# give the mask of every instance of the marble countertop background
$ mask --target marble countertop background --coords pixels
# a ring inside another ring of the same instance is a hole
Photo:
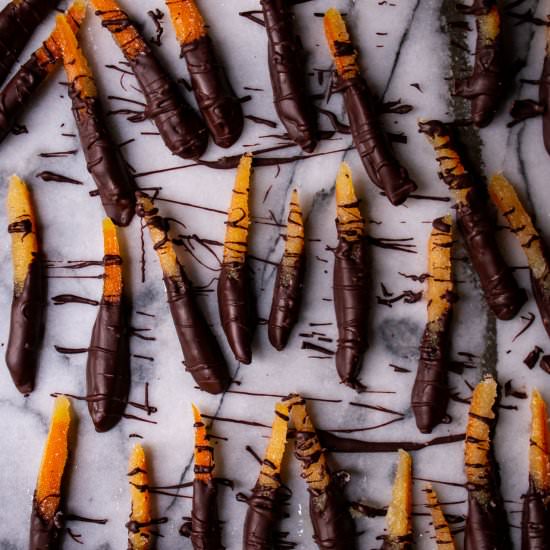
[[[67,513],[109,520],[105,526],[72,521],[68,525],[87,549],[124,549],[129,505],[127,459],[136,433],[144,438],[154,485],[170,485],[192,480],[192,401],[206,414],[270,424],[276,398],[252,395],[300,393],[334,402],[310,401],[312,415],[319,428],[356,428],[351,437],[373,440],[428,440],[417,432],[409,403],[426,308],[425,302],[377,304],[382,284],[396,296],[405,290],[422,291],[423,285],[399,274],[422,274],[426,269],[426,248],[431,219],[451,211],[447,188],[438,180],[433,149],[415,129],[418,118],[462,118],[465,104],[449,97],[449,78],[462,70],[472,57],[452,44],[463,43],[472,50],[476,34],[457,30],[451,23],[461,20],[452,0],[311,0],[296,5],[296,23],[308,55],[307,66],[312,93],[327,93],[331,64],[318,15],[333,4],[345,12],[369,84],[383,101],[399,100],[414,107],[407,115],[385,114],[386,128],[407,134],[408,143],[395,145],[398,155],[418,184],[418,195],[438,197],[442,200],[409,199],[405,205],[393,208],[369,181],[347,134],[321,142],[316,152],[327,153],[309,159],[291,147],[273,156],[299,155],[300,161],[256,169],[253,179],[251,249],[260,318],[269,314],[275,270],[283,245],[279,223],[285,220],[291,189],[298,187],[306,220],[308,267],[301,319],[286,350],[277,352],[268,344],[266,326],[258,327],[251,366],[239,365],[231,357],[218,320],[215,290],[221,248],[201,246],[200,239],[223,240],[225,215],[197,207],[227,210],[235,171],[204,168],[170,155],[151,122],[131,123],[116,113],[108,119],[118,142],[131,141],[122,149],[142,188],[158,188],[161,214],[178,220],[171,233],[186,245],[177,248],[195,284],[207,286],[200,300],[228,357],[236,383],[221,397],[199,393],[181,363],[182,357],[165,299],[160,269],[146,233],[142,248],[139,218],[121,233],[127,290],[133,299],[132,378],[131,401],[143,402],[146,383],[154,415],[129,407],[127,412],[155,423],[126,419],[106,435],[95,433],[84,402],[73,401],[77,422],[67,489]],[[36,389],[27,399],[17,393],[3,364],[0,369],[0,491],[4,500],[0,510],[0,550],[25,549],[32,495],[52,406],[51,393],[85,394],[85,354],[59,354],[54,347],[86,348],[97,310],[91,305],[54,305],[50,298],[66,292],[98,300],[101,294],[100,267],[66,270],[67,261],[102,259],[101,207],[81,153],[62,71],[58,68],[21,121],[29,133],[10,136],[0,147],[0,202],[4,204],[7,177],[15,171],[32,186],[49,270],[46,330]],[[370,390],[362,396],[339,384],[331,356],[301,348],[305,340],[335,350],[331,247],[336,243],[334,181],[340,161],[349,161],[372,237],[405,240],[406,252],[371,246],[372,272],[369,337],[361,378]],[[526,268],[514,272],[531,297],[514,321],[500,322],[488,311],[469,261],[456,261],[458,303],[454,315],[452,358],[465,366],[463,374],[450,373],[450,385],[461,398],[467,399],[483,368],[496,372],[501,383],[512,380],[514,388],[528,393],[535,385],[550,400],[550,377],[538,367],[530,371],[522,361],[535,344],[550,353],[550,348],[531,294]],[[535,87],[519,83],[519,79],[538,79],[544,54],[545,29],[506,16],[505,32],[514,40],[514,54],[526,63],[495,122],[486,130],[465,132],[483,174],[503,170],[518,188],[544,234],[550,236],[548,177],[550,160],[544,148],[538,119],[509,128],[507,112],[513,97],[537,97]],[[255,0],[198,0],[237,94],[252,96],[243,106],[245,114],[276,121],[266,62],[266,35],[262,27],[237,13],[260,8]],[[233,480],[235,489],[221,488],[219,504],[227,549],[239,549],[246,506],[234,497],[254,486],[259,467],[245,446],[263,454],[269,429],[215,421],[217,475]],[[495,441],[512,534],[518,549],[521,496],[527,485],[529,400],[504,397]],[[133,78],[105,66],[123,67],[121,53],[90,10],[81,35],[108,110],[137,108],[110,95],[140,101]],[[331,464],[352,474],[347,490],[348,498],[384,507],[389,502],[396,454],[331,455]],[[164,12],[162,46],[154,48],[175,77],[188,77],[162,0],[120,0],[123,6],[142,26],[145,37],[155,36],[154,24],[145,12],[158,8]],[[287,458],[282,478],[294,492],[281,528],[300,549],[313,549],[305,488],[295,462]],[[414,452],[414,473],[417,478],[463,483],[461,442]],[[182,489],[177,497],[154,495],[155,516],[169,518],[160,528],[159,549],[192,548],[189,540],[178,535],[181,518],[190,514],[190,489]],[[205,158],[214,159],[280,143],[281,123],[272,128],[247,120],[241,140],[227,153],[211,143]],[[6,346],[12,288],[9,240],[6,231],[0,249],[0,349]],[[415,532],[418,549],[435,547],[420,481],[415,482]],[[384,519],[357,519],[360,549],[379,548]],[[449,515],[465,514],[464,488],[437,482],[436,487]],[[468,405],[452,400],[448,409],[453,422],[437,427],[434,436],[463,432]],[[507,258],[513,266],[526,266],[519,247],[507,229],[498,232]],[[36,176],[45,169],[80,180],[84,185],[46,182]],[[404,413],[402,420],[378,429],[369,429],[397,417],[351,403],[385,407]],[[53,14],[37,31],[23,59],[46,37],[53,22]],[[344,119],[340,97],[316,102]],[[526,0],[515,11],[531,9],[544,18],[544,4]],[[76,154],[44,159],[39,153],[76,150]],[[530,312],[537,317],[531,327],[518,337]],[[82,547],[66,535],[64,549]],[[7,225],[5,210],[0,208],[0,225]],[[466,256],[459,241],[454,256]],[[330,129],[327,119],[319,115],[323,129]],[[411,371],[395,372],[393,364]]]

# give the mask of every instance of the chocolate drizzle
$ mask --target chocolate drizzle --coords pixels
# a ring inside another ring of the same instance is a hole
[[[364,387],[357,378],[361,368],[363,354],[367,347],[367,340],[366,336],[368,293],[367,258],[367,240],[363,235],[354,240],[346,240],[344,233],[345,229],[338,228],[339,241],[334,253],[335,257],[333,276],[333,293],[338,333],[338,342],[336,354],[336,368],[342,382],[352,388],[361,391]]]
[[[235,262],[222,264],[217,290],[219,310],[221,322],[229,344],[236,359],[241,363],[250,364],[252,357],[251,345],[256,321],[250,279],[248,273],[248,262],[243,263]]]
[[[199,108],[205,120],[209,130],[216,144],[221,147],[227,148],[234,144],[241,134],[243,127],[243,114],[241,105],[230,84],[223,68],[218,62],[210,36],[206,35],[198,39],[181,46],[181,54],[185,58],[191,80],[192,87]]]
[[[72,101],[72,109],[76,122],[84,155],[86,159],[88,171],[92,176],[97,187],[105,211],[115,224],[122,226],[127,226],[133,217],[135,208],[134,183],[129,175],[107,130],[100,102],[97,97],[82,97],[73,84],[68,91]]]
[[[272,550],[275,537],[275,526],[281,515],[282,496],[280,487],[277,488],[267,487],[257,484],[252,491],[252,493],[246,500],[248,507],[243,530],[243,550]]]
[[[381,126],[371,94],[365,81],[361,76],[348,79],[338,79],[336,89],[343,93],[345,107],[348,114],[353,140],[355,146],[369,177],[376,186],[383,190],[390,201],[394,205],[398,205],[404,202],[410,194],[417,189],[417,185],[412,181],[407,172],[399,163],[395,157],[386,135]]]
[[[317,142],[315,114],[306,90],[302,47],[293,29],[293,17],[288,0],[261,0],[265,26],[268,38],[268,63],[276,111],[288,134],[289,139],[298,144],[304,151],[309,153],[314,150]]]
[[[0,84],[4,81],[13,65],[37,27],[48,14],[52,10],[57,6],[60,0],[13,0],[7,4],[0,13],[0,48],[2,55],[0,58]]]
[[[130,357],[127,313],[123,297],[119,303],[108,302],[102,300],[93,329],[88,354],[86,372],[88,407],[89,412],[97,432],[106,432],[115,426],[121,419],[127,402],[130,386]]]
[[[549,495],[543,494],[536,489],[534,482],[530,479],[528,493],[524,495],[521,527],[522,529],[522,550],[550,550],[550,512]]]
[[[45,521],[42,517],[40,511],[39,503],[33,498],[30,527],[28,550],[58,550],[61,546],[61,533],[63,526],[60,512],[54,515],[53,519],[49,521]]]
[[[12,302],[9,338],[6,350],[6,363],[12,378],[16,386],[21,393],[26,394],[33,391],[40,344],[44,330],[43,314],[45,303],[45,279],[42,261],[40,257],[35,257],[29,265],[23,288],[20,294],[14,294]]]

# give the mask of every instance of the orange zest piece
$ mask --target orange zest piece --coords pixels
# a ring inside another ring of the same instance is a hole
[[[228,217],[226,224],[226,234],[224,242],[223,260],[225,264],[233,263],[244,263],[246,258],[248,235],[248,230],[250,223],[249,200],[249,189],[252,170],[252,155],[248,153],[242,156],[237,170]]]
[[[71,419],[71,410],[69,398],[59,395],[55,400],[50,426],[43,454],[34,496],[40,518],[45,522],[52,521],[59,509],[61,498],[62,480],[68,456],[68,442]]]
[[[201,416],[199,409],[193,404],[192,405],[194,418],[195,438],[194,456],[195,466],[195,479],[207,482],[212,479],[213,475],[212,473],[214,468],[213,449],[209,441],[205,425]]]
[[[337,222],[338,231],[341,236],[348,241],[354,241],[363,237],[365,233],[365,222],[358,207],[359,203],[353,185],[351,171],[349,165],[345,163],[341,163],[336,180],[335,190],[336,200]]]
[[[11,241],[13,270],[14,292],[15,296],[19,296],[23,290],[30,264],[35,258],[38,252],[38,244],[36,234],[36,221],[29,189],[25,182],[14,174],[10,179],[6,205],[8,220],[8,230],[11,235]]]
[[[532,415],[531,430],[529,452],[529,472],[530,478],[539,492],[545,495],[550,495],[550,435],[548,425],[548,413],[546,404],[539,392],[535,389],[532,393],[531,408]]]
[[[154,534],[151,528],[152,523],[148,473],[147,468],[146,456],[143,448],[139,443],[134,446],[129,461],[129,470],[128,474],[130,486],[131,504],[130,523],[128,531],[128,547],[134,550],[148,550],[153,548],[154,538]]]
[[[168,8],[176,36],[180,44],[187,44],[199,39],[207,34],[207,32],[203,18],[194,0],[166,0],[166,4]]]
[[[119,246],[116,227],[110,218],[104,218],[103,223],[104,247],[104,269],[105,273],[103,291],[103,298],[106,302],[113,303],[120,303],[123,285],[122,278],[122,271]]]
[[[403,450],[399,450],[399,461],[392,491],[392,499],[386,515],[387,532],[388,530],[387,540],[391,541],[394,540],[402,541],[409,538],[412,540],[412,459],[410,454]]]
[[[436,493],[431,484],[426,484],[424,491],[426,495],[427,506],[430,510],[432,517],[432,521],[436,536],[435,541],[437,550],[455,550],[455,546],[451,531],[447,521],[439,503]]]
[[[93,97],[97,97],[97,89],[93,77],[91,69],[85,56],[79,45],[77,38],[65,15],[61,14],[56,17],[56,28],[54,32],[55,39],[58,43],[62,51],[64,67],[70,84],[72,85],[82,98]]]
[[[300,206],[298,193],[296,189],[292,191],[287,224],[287,231],[285,247],[282,261],[284,266],[290,267],[294,267],[297,261],[302,255],[304,247],[304,228],[302,212]]]
[[[540,235],[534,226],[531,218],[525,209],[511,183],[501,174],[497,174],[492,177],[489,187],[489,193],[493,201],[508,223],[512,232],[516,235],[525,254],[530,268],[535,279],[544,279],[550,275],[550,269],[543,250]],[[548,282],[550,289],[550,279]]]
[[[428,245],[428,270],[429,276],[427,284],[428,312],[428,322],[435,323],[441,320],[448,312],[451,306],[453,285],[452,278],[451,250],[452,242],[452,219],[449,214],[440,220],[450,228],[448,232],[442,230],[435,227],[432,230]]]
[[[56,61],[62,59],[62,49],[57,40],[57,36],[60,31],[57,24],[54,30],[44,42],[42,46],[36,50],[34,54],[42,68],[49,71],[53,70],[56,62],[52,62],[52,58]],[[73,33],[77,33],[86,15],[86,4],[85,0],[75,0],[65,12],[67,21]]]
[[[130,22],[127,15],[114,0],[91,0],[97,14],[102,20],[103,24],[112,34],[115,40],[127,58],[132,59],[144,51],[148,49],[148,47],[136,28]]]
[[[337,73],[342,79],[350,79],[356,77],[359,73],[359,67],[357,63],[357,53],[354,49],[352,44],[343,18],[338,10],[334,8],[330,8],[325,14],[324,19],[324,26],[325,34],[329,49],[334,62]]]

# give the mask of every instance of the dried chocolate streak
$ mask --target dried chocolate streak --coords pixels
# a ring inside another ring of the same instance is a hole
[[[182,45],[181,52],[186,61],[194,94],[199,108],[205,120],[209,130],[216,144],[221,147],[227,148],[234,144],[241,134],[244,122],[241,104],[230,84],[223,68],[218,62],[210,36],[206,35],[196,40]]]
[[[221,270],[217,288],[219,309],[221,322],[229,344],[236,359],[244,364],[250,364],[252,356],[251,345],[256,321],[250,279],[248,272],[248,262],[242,263],[232,262],[223,264]]]
[[[417,189],[417,185],[412,181],[407,172],[399,163],[395,157],[386,135],[381,126],[372,96],[364,79],[360,76],[350,79],[338,79],[336,89],[343,93],[345,107],[348,114],[354,144],[370,179],[376,185],[383,190],[393,205],[398,205],[404,202],[410,194]]]
[[[251,494],[247,499],[248,508],[243,529],[243,550],[272,550],[275,536],[275,529],[281,514],[281,493],[280,488],[276,489],[256,485]]]
[[[508,320],[514,317],[527,299],[525,291],[519,288],[508,265],[503,258],[498,248],[495,233],[495,225],[489,214],[486,203],[469,173],[465,171],[462,175],[444,174],[439,171],[439,176],[449,188],[454,190],[469,189],[465,199],[457,204],[457,224],[461,232],[473,266],[479,277],[481,286],[488,304],[498,318],[502,320]],[[419,122],[419,131],[432,137],[439,136],[447,136],[449,146],[456,150],[456,145],[448,127],[440,121]]]
[[[60,0],[15,0],[8,3],[0,13],[0,84],[5,80],[17,58],[32,35],[37,27],[48,14],[51,11],[57,6]]]
[[[107,130],[100,102],[97,97],[82,97],[75,87],[71,86],[69,92],[72,102],[72,109],[76,122],[88,170],[95,182],[105,211],[115,224],[122,226],[127,226],[133,217],[135,209],[134,184]]]
[[[190,372],[200,389],[213,394],[219,394],[228,387],[230,381],[228,368],[218,343],[203,315],[196,301],[196,297],[192,285],[182,267],[180,265],[180,275],[179,280],[168,277],[164,278],[168,302],[178,337],[184,356],[186,370]]]
[[[333,293],[338,333],[338,339],[336,355],[336,368],[342,382],[352,388],[361,391],[364,387],[357,378],[361,368],[363,354],[367,347],[367,340],[366,336],[368,293],[367,258],[367,238],[361,237],[352,241],[346,240],[339,230],[339,237],[338,244],[335,250],[335,260],[333,272]]]
[[[450,312],[436,321],[426,325],[420,346],[420,357],[415,382],[412,389],[411,404],[415,417],[417,426],[422,433],[431,433],[434,427],[442,421],[446,413],[449,398],[447,356],[449,348],[451,316]]]
[[[317,142],[315,113],[305,85],[305,74],[302,48],[293,30],[293,16],[290,10],[291,1],[287,0],[261,0],[262,7],[268,40],[268,62],[275,106],[278,116],[288,132],[289,139],[295,142],[306,152],[312,152],[315,148]]]
[[[502,36],[499,30],[494,40],[489,40],[483,36],[482,24],[478,16],[476,21],[477,33],[474,68],[470,77],[455,82],[454,93],[471,101],[471,117],[474,125],[480,128],[487,126],[492,120],[502,97],[504,89],[503,83],[504,79],[504,57],[502,51]],[[497,9],[497,3],[493,0],[484,2],[481,6],[476,3],[472,8],[462,10],[468,13],[474,13],[479,16],[486,16],[493,8]]]
[[[290,334],[298,319],[300,308],[302,291],[305,272],[305,251],[302,251],[301,257],[296,259],[296,264],[292,265],[284,265],[283,260],[278,266],[268,326],[268,335],[270,343],[279,351],[285,347],[288,341]]]
[[[390,539],[385,539],[381,546],[380,550],[411,550],[413,547],[413,542],[410,535],[402,537],[394,537]]]
[[[550,512],[549,495],[545,495],[537,490],[532,480],[530,480],[528,493],[524,496],[521,526],[522,530],[522,550],[550,550]]]
[[[93,329],[88,354],[86,373],[88,410],[95,426],[96,431],[105,432],[114,427],[121,419],[127,402],[130,386],[130,362],[129,335],[127,315],[123,297],[120,303],[109,303],[104,301],[100,304],[98,314]]]
[[[52,521],[45,522],[41,517],[39,509],[38,502],[33,498],[30,526],[28,550],[57,550],[60,548],[62,527],[61,514],[58,512]]]
[[[21,393],[26,394],[33,391],[40,343],[42,339],[44,328],[43,314],[45,303],[45,279],[42,261],[40,257],[35,257],[29,265],[22,292],[17,296],[13,296],[11,312],[9,337],[6,350],[6,363],[12,378],[17,388]]]

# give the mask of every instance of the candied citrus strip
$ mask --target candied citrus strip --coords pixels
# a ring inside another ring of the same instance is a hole
[[[532,219],[526,211],[511,183],[501,174],[496,174],[492,177],[489,187],[489,193],[492,199],[509,224],[511,230],[516,235],[525,254],[530,268],[533,272],[533,276],[537,279],[542,279],[546,277],[550,274],[550,269],[547,261],[545,257],[540,236],[533,224]]]
[[[341,163],[336,179],[335,191],[336,201],[337,226],[343,238],[349,241],[357,240],[363,236],[365,232],[365,222],[358,207],[359,203],[355,191],[353,184],[351,170],[347,163]]]
[[[223,258],[224,263],[244,263],[247,249],[248,231],[250,223],[249,200],[249,190],[252,168],[252,155],[248,153],[242,156],[238,167],[232,195],[231,204],[229,209],[224,247]]]
[[[351,42],[344,20],[339,11],[335,8],[331,8],[325,13],[324,20],[324,26],[325,34],[331,55],[334,61],[336,70],[339,76],[345,79],[350,79],[356,77],[359,73],[359,67],[357,63],[357,54]]]
[[[147,49],[147,45],[135,27],[129,20],[127,15],[114,0],[91,0],[96,11],[96,15],[99,15],[103,22],[103,25],[112,33],[114,38],[126,57],[132,59]]]
[[[287,231],[285,247],[282,261],[284,266],[292,267],[296,265],[296,261],[301,257],[304,247],[304,228],[303,217],[299,201],[298,191],[294,189],[291,196],[287,225]]]
[[[152,243],[159,259],[164,276],[174,278],[180,276],[180,265],[173,244],[169,238],[167,230],[165,226],[163,218],[158,215],[158,210],[153,204],[150,198],[145,195],[141,194],[137,196],[137,206],[142,210],[144,214],[143,218],[148,228]]]
[[[202,418],[200,411],[193,403],[192,405],[194,418],[195,438],[194,458],[195,464],[195,478],[206,482],[212,479],[212,472],[214,468],[213,449],[209,441],[205,425]]]
[[[290,396],[284,401],[288,407],[295,430],[303,434],[308,434],[307,439],[307,445],[301,446],[295,445],[295,453],[297,458],[302,464],[302,472],[301,476],[305,479],[310,489],[316,492],[323,491],[327,488],[331,481],[330,472],[326,462],[326,456],[318,438],[314,425],[308,413],[305,400],[299,395],[295,394]]]
[[[392,491],[392,499],[387,512],[386,521],[388,532],[388,539],[401,539],[405,537],[412,537],[412,459],[410,454],[403,450],[399,450],[399,461]]]
[[[498,386],[494,378],[487,374],[482,381],[475,388],[472,397],[466,430],[465,449],[465,470],[468,483],[477,489],[482,489],[488,486],[490,481],[490,468],[491,430],[495,417],[494,408],[496,403]]]
[[[61,14],[56,17],[56,28],[54,32],[55,39],[58,43],[62,51],[64,67],[70,84],[74,86],[78,93],[84,98],[97,96],[97,90],[89,64],[80,47],[76,36],[68,22],[67,17]]]
[[[493,6],[488,14],[483,14],[477,17],[477,28],[484,43],[486,44],[494,42],[498,37],[500,33],[500,15],[497,6]]]
[[[29,267],[38,252],[38,244],[36,234],[36,221],[29,188],[25,182],[16,175],[12,175],[10,179],[6,203],[8,222],[8,230],[11,235],[11,240],[13,271],[14,291],[15,296],[19,296],[23,290]]]
[[[133,449],[129,461],[129,470],[128,474],[130,486],[131,505],[130,522],[128,533],[129,548],[136,550],[150,550],[153,546],[154,538],[151,527],[152,522],[148,474],[147,469],[146,455],[142,446],[138,442]]]
[[[122,271],[119,245],[116,227],[110,218],[104,218],[103,223],[104,247],[104,275],[103,298],[106,302],[115,303],[119,303],[121,298],[122,290]]]
[[[41,67],[51,72],[55,67],[55,63],[52,62],[52,57],[57,60],[62,58],[62,49],[57,39],[58,34],[60,31],[57,22],[54,30],[44,42],[42,46],[36,50],[34,54],[38,60]],[[77,33],[86,15],[86,0],[75,0],[65,13],[69,25],[74,33]]]
[[[535,388],[532,393],[531,408],[532,416],[529,455],[529,474],[537,490],[544,494],[550,494],[550,435],[548,425],[548,416],[547,405],[538,391]]]
[[[71,410],[69,398],[62,396],[57,396],[55,401],[48,434],[43,454],[34,496],[41,519],[45,522],[52,521],[59,509],[61,497],[61,490],[62,480],[68,456],[68,442],[71,419]]]
[[[455,550],[455,546],[450,528],[438,500],[437,495],[431,484],[427,483],[424,490],[426,496],[427,506],[430,510],[432,517],[432,521],[434,528],[436,537],[435,540],[437,550]]]
[[[203,18],[194,0],[166,0],[166,4],[168,8],[177,39],[182,44],[187,44],[199,39],[207,34],[207,32]]]
[[[281,485],[280,476],[281,466],[287,442],[288,420],[288,407],[283,403],[277,403],[275,407],[275,416],[272,425],[271,437],[264,455],[264,459],[262,463],[258,482],[259,486],[277,489]]]
[[[428,245],[428,269],[429,277],[427,283],[428,313],[428,322],[436,322],[442,318],[450,310],[453,286],[452,279],[451,248],[452,244],[452,219],[450,215],[447,215],[441,220],[451,228],[449,232],[446,232],[434,227],[431,233]]]

